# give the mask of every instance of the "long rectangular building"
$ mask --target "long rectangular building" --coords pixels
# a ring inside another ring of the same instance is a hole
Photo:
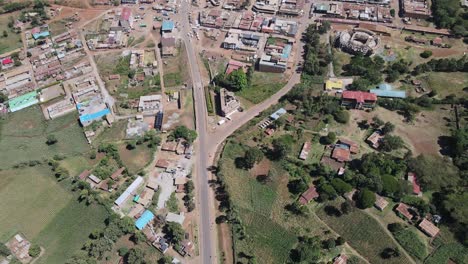
[[[120,206],[128,199],[132,194],[143,182],[143,178],[139,176],[138,176],[132,184],[114,201],[115,205]]]

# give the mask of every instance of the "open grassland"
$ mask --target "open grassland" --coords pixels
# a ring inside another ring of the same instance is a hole
[[[450,73],[442,72],[430,72],[425,74],[420,78],[423,82],[430,90],[435,90],[437,93],[439,98],[444,98],[449,95],[453,94],[459,97],[468,97],[468,91],[464,91],[464,88],[468,87],[468,77],[466,73],[462,72],[454,72]]]
[[[183,44],[178,49],[177,56],[172,57],[163,59],[164,63],[164,74],[163,78],[165,87],[175,87],[180,86],[188,80],[189,74],[188,61],[187,57],[186,50]]]
[[[153,150],[144,144],[135,146],[137,147],[132,150],[128,150],[125,143],[119,146],[119,153],[122,160],[126,167],[130,173],[136,173],[144,168],[148,163],[152,161],[153,154]]]
[[[55,36],[59,35],[66,32],[67,30],[66,23],[68,23],[64,20],[57,20],[50,23],[49,24],[49,28],[52,35]]]
[[[107,212],[102,206],[87,206],[77,202],[75,197],[67,190],[54,180],[48,167],[42,166],[37,166],[33,168],[0,171],[0,208],[0,241],[4,242],[18,232],[24,233],[27,238],[38,244],[46,250],[44,254],[36,263],[64,263],[75,251],[79,250],[90,234],[95,229],[103,227]]]
[[[267,99],[274,94],[284,86],[286,82],[283,74],[275,73],[258,72],[254,72],[252,79],[252,83],[251,86],[239,92],[238,91],[238,95],[250,101],[255,104],[259,103]]]
[[[296,241],[296,237],[294,233],[284,227],[279,223],[275,221],[275,216],[276,206],[278,202],[277,192],[279,180],[278,175],[274,176],[271,184],[260,184],[248,171],[236,169],[234,162],[235,158],[243,155],[243,147],[237,144],[228,143],[225,148],[223,154],[222,169],[225,181],[232,201],[239,210],[240,217],[245,225],[248,238],[243,240],[236,241],[235,245],[237,253],[244,252],[251,252],[256,256],[259,263],[283,263],[288,259],[289,253]]]
[[[5,120],[0,120],[0,148],[4,154],[0,160],[0,168],[6,169],[18,163],[33,160],[41,160],[44,158],[49,158],[57,154],[68,156],[78,155],[89,150],[89,147],[84,136],[82,129],[78,124],[76,113],[70,114],[47,122],[44,118],[41,111],[37,105],[8,115]],[[49,146],[46,143],[49,134],[54,134],[58,141],[55,145]]]
[[[12,13],[0,15],[0,54],[2,54],[22,47],[21,38],[21,34],[17,34],[13,32],[8,28],[8,24],[10,17],[15,18],[19,15],[19,12],[16,12]],[[4,38],[3,33],[4,31],[7,32],[8,36]]]
[[[340,235],[357,251],[371,263],[383,263],[384,261],[380,256],[380,254],[385,248],[389,247],[393,248],[397,247],[396,243],[394,242],[378,223],[378,222],[368,215],[358,209],[354,209],[351,213],[338,217],[329,215],[324,211],[325,206],[317,211],[318,216],[329,226]],[[386,260],[385,263],[396,263],[394,264],[411,263],[403,254],[398,257]],[[332,205],[339,208],[341,198],[325,205]]]

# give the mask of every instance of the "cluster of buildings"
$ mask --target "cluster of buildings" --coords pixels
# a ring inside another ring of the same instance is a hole
[[[340,138],[335,144],[329,145],[325,147],[325,152],[322,157],[320,162],[323,164],[328,166],[336,171],[340,174],[344,173],[345,163],[351,161],[353,155],[357,155],[359,152],[359,144],[351,140],[343,138]]]
[[[367,21],[388,23],[392,23],[393,19],[390,12],[391,8],[387,6],[368,4],[359,4],[344,2],[346,3],[321,3],[315,4],[311,11],[317,13],[322,14],[327,17],[355,20],[360,20]]]
[[[256,12],[274,15],[297,16],[301,16],[304,14],[305,0],[281,0],[283,1],[277,0],[257,0],[255,4],[253,5],[252,10]]]
[[[400,1],[400,8],[402,12],[403,16],[411,18],[422,19],[427,19],[431,17],[432,15],[431,9],[429,3],[429,1],[425,0],[404,0]]]
[[[96,32],[86,35],[87,44],[90,50],[94,50],[99,49],[106,49],[121,48],[126,46],[128,41],[128,33],[133,29],[134,19],[132,11],[129,7],[125,7],[118,11],[111,10],[105,15],[103,19],[103,23],[107,27],[102,27],[99,32]]]
[[[76,32],[72,31],[58,35],[51,39],[46,37],[43,41],[42,44],[28,49],[28,51],[31,55],[29,59],[33,69],[35,79],[38,85],[45,85],[51,82],[60,81],[77,76],[82,72],[71,73],[73,72],[66,72],[66,70],[71,68],[70,65],[73,65],[73,62],[78,60],[85,55],[81,41],[78,37]],[[90,66],[87,71],[91,71]]]
[[[72,93],[72,97],[76,105],[77,111],[78,109],[80,123],[84,126],[87,126],[94,122],[94,121],[101,120],[105,117],[108,122],[111,122],[112,118],[111,110],[104,101],[103,96],[94,76],[88,76],[76,80],[73,82]]]

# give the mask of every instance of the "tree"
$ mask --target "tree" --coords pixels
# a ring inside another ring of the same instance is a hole
[[[8,96],[2,92],[0,92],[0,103],[3,103],[8,100]]]
[[[396,13],[395,9],[390,9],[390,15],[393,17],[395,17]]]
[[[401,188],[400,184],[393,176],[389,175],[383,175],[381,176],[382,182],[382,187],[383,185],[382,192],[383,194],[387,196],[393,196],[397,193],[400,192]]]
[[[353,205],[348,201],[346,201],[342,203],[340,207],[342,213],[345,214],[349,214],[353,209]]]
[[[273,152],[275,160],[276,159],[281,159],[287,156],[287,155],[290,151],[291,147],[285,140],[281,138],[276,138],[278,139],[274,139],[272,143],[273,147]]]
[[[28,253],[31,257],[35,258],[35,257],[39,256],[39,255],[41,252],[41,248],[36,244],[32,244],[29,249]]]
[[[294,194],[299,194],[307,190],[308,186],[302,179],[296,179],[289,181],[288,185],[287,185],[290,192]]]
[[[315,263],[319,261],[321,256],[320,249],[320,241],[318,237],[308,238],[310,237],[305,237],[300,239],[298,246],[292,250],[290,255],[293,263]]]
[[[157,263],[160,264],[172,264],[173,258],[171,256],[167,256],[167,255],[159,259]]]
[[[336,246],[336,244],[335,239],[331,238],[330,238],[325,241],[324,242],[324,246],[325,248],[330,250],[331,249],[335,248]]]
[[[175,128],[174,132],[173,130],[173,135],[176,139],[183,138],[190,144],[197,138],[197,134],[196,131],[191,130],[187,128],[188,127],[182,125]]]
[[[126,147],[128,150],[132,150],[136,148],[137,142],[136,140],[132,140],[128,142]]]
[[[138,244],[142,242],[146,241],[146,237],[141,231],[138,230],[133,234],[132,238],[135,243]]]
[[[231,90],[236,91],[240,91],[246,88],[247,88],[248,84],[247,76],[243,70],[244,69],[239,69],[234,71],[227,76],[228,88]]]
[[[403,230],[404,228],[404,226],[400,223],[396,222],[396,223],[387,224],[389,225],[387,227],[390,232],[395,233]]]
[[[433,53],[431,52],[433,51],[427,50],[426,50],[421,53],[420,54],[421,57],[423,58],[427,58],[431,57]]]
[[[337,238],[335,242],[337,246],[341,246],[342,245],[346,242],[344,238],[340,236],[340,237]]]
[[[56,137],[54,136],[56,135],[51,134],[47,136],[47,139],[46,144],[49,145],[53,145],[57,143],[58,141]]]
[[[327,33],[330,29],[331,27],[331,23],[328,21],[323,21],[319,27],[318,32],[319,34],[323,34]]]
[[[5,257],[10,255],[11,253],[10,249],[4,244],[2,243],[0,243],[0,255],[6,256]]]
[[[387,134],[393,132],[395,128],[395,125],[389,122],[386,122],[382,128],[381,129],[381,130],[383,134]]]
[[[318,189],[319,189],[320,197],[322,201],[325,200],[325,196],[328,200],[333,200],[337,197],[337,193],[333,186],[329,184],[321,184]]]
[[[135,77],[136,71],[132,69],[132,71],[131,69],[128,73],[128,78],[133,79]]]
[[[92,150],[89,155],[89,158],[94,160],[95,159],[96,159],[97,154],[95,150]]]
[[[341,179],[339,178],[335,178],[331,180],[331,184],[338,194],[342,195],[352,190],[352,186]]]
[[[3,36],[4,38],[8,37],[8,33],[5,29],[3,32]]]
[[[246,169],[252,169],[255,164],[260,162],[263,158],[263,152],[257,148],[249,148],[245,153],[243,160],[244,161],[244,165]]]
[[[387,259],[397,257],[401,256],[398,248],[386,248],[382,251],[381,256],[382,258]]]
[[[127,258],[127,263],[138,264],[144,264],[146,263],[145,259],[145,255],[144,251],[138,248],[133,248],[129,250]]]
[[[178,223],[172,222],[170,222],[166,224],[165,228],[165,232],[174,244],[177,244],[181,242],[184,238],[185,232],[181,225]]]
[[[378,116],[374,116],[372,119],[373,123],[372,123],[375,128],[378,128],[382,126],[383,124],[384,126],[384,121],[379,118]]]
[[[129,250],[127,247],[122,247],[118,249],[118,252],[119,256],[126,256],[128,254]]]
[[[327,145],[333,144],[336,140],[336,134],[334,132],[330,132],[326,135],[328,136],[323,136],[321,139],[322,144]]]
[[[386,135],[382,140],[380,144],[380,148],[384,151],[388,152],[402,148],[404,145],[404,143],[402,139],[398,136]]]
[[[375,193],[367,189],[363,189],[358,193],[357,202],[357,206],[362,209],[364,209],[372,207],[376,200],[376,198]]]
[[[336,122],[343,124],[349,123],[348,122],[350,117],[348,111],[341,110],[334,112],[333,116]]]

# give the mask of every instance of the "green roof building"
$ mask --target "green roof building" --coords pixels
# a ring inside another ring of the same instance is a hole
[[[25,94],[12,99],[8,101],[9,107],[11,112],[15,112],[33,105],[37,104],[39,101],[37,98],[38,93],[35,91],[32,92],[28,93]]]

